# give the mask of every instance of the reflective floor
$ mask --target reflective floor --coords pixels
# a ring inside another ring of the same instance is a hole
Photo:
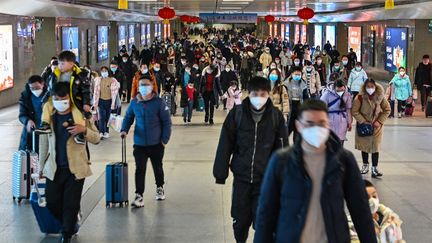
[[[211,127],[203,125],[203,113],[195,113],[190,126],[184,126],[180,117],[174,117],[173,136],[166,150],[164,165],[166,176],[166,187],[167,201],[157,203],[154,199],[155,187],[152,169],[148,169],[145,196],[145,207],[141,209],[121,208],[105,209],[105,186],[104,168],[106,163],[121,160],[120,139],[115,132],[111,133],[112,138],[104,141],[99,145],[91,147],[92,165],[94,175],[86,180],[82,199],[83,224],[76,242],[139,242],[154,243],[189,242],[234,242],[230,214],[230,200],[232,176],[225,186],[215,185],[212,173],[214,154],[225,112],[216,111],[216,125]],[[381,180],[375,180],[382,202],[398,213],[404,222],[402,228],[407,242],[432,242],[432,203],[432,158],[431,153],[432,119],[424,119],[421,113],[416,112],[416,118],[394,119],[388,121],[385,128],[384,141],[380,158],[380,167],[385,177]],[[11,193],[11,158],[18,145],[21,127],[17,119],[18,107],[14,106],[0,111],[0,242],[58,242],[58,236],[46,236],[40,232],[30,207],[28,203],[13,204]],[[130,200],[133,200],[134,186],[133,177],[135,168],[132,155],[132,141],[130,136],[128,141],[129,183]],[[353,134],[351,133],[345,148],[353,149]],[[360,152],[354,151],[356,157],[360,162]],[[253,234],[252,229],[249,242],[252,242]]]

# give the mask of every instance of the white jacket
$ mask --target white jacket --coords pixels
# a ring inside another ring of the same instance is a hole
[[[360,91],[362,86],[368,77],[364,69],[359,70],[361,71],[355,71],[357,70],[353,69],[348,79],[348,82],[347,87],[352,91],[358,92]]]

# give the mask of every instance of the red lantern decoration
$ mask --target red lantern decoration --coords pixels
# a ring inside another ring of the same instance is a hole
[[[266,15],[264,18],[266,22],[270,25],[271,23],[275,21],[275,17],[272,15]]]
[[[181,21],[185,24],[190,22],[191,16],[187,15],[181,15],[180,18]]]
[[[195,16],[193,16],[190,18],[190,22],[193,23],[199,23],[200,22],[200,18]]]
[[[169,24],[169,19],[171,19],[175,17],[175,13],[174,9],[168,7],[164,7],[158,11],[158,16],[164,19],[164,24]]]
[[[308,20],[313,18],[315,14],[314,10],[310,9],[312,8],[305,7],[305,8],[300,9],[297,14],[298,16],[299,17],[304,20],[304,24],[306,25],[308,24]]]

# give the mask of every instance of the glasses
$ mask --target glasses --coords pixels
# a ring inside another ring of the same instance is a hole
[[[327,121],[317,122],[319,123],[312,122],[308,121],[310,122],[304,122],[299,120],[300,123],[306,128],[308,128],[316,126],[324,128],[328,128],[329,123]]]

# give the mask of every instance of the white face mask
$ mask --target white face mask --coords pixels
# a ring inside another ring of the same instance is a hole
[[[345,67],[348,63],[348,61],[344,60],[342,62],[344,66],[345,64]]]
[[[53,105],[56,110],[60,112],[64,112],[70,108],[70,100],[53,100]]]
[[[375,90],[375,88],[366,88],[366,92],[370,95],[374,94]]]
[[[380,204],[379,199],[375,198],[371,198],[369,199],[369,203],[370,209],[372,214],[374,214],[378,211],[379,205]]]
[[[401,71],[400,74],[402,76],[406,75],[405,74],[405,72]]]
[[[316,148],[319,148],[327,141],[329,137],[330,131],[328,128],[325,128],[317,126],[312,126],[314,127],[303,128],[301,135],[305,142],[312,146]]]
[[[225,68],[226,73],[227,72],[230,72],[232,70],[229,68]]]
[[[108,72],[101,72],[101,76],[104,78],[107,78],[108,76]]]
[[[208,69],[206,72],[209,74],[210,74],[214,71]]]
[[[260,110],[267,102],[268,98],[260,97],[250,97],[250,101],[252,105],[255,109]]]
[[[129,59],[123,59],[123,61],[125,64],[128,60]]]
[[[276,69],[276,66],[272,65],[271,64],[270,69]]]
[[[299,61],[295,61],[294,63],[297,67],[300,63]]]
[[[39,90],[31,90],[32,94],[37,97],[41,97],[40,96],[43,92],[43,90],[41,89],[37,89]]]
[[[340,96],[340,97],[344,95],[342,94],[346,93],[344,91],[340,91],[336,93]]]
[[[142,69],[142,74],[144,74],[148,73],[148,69]]]

